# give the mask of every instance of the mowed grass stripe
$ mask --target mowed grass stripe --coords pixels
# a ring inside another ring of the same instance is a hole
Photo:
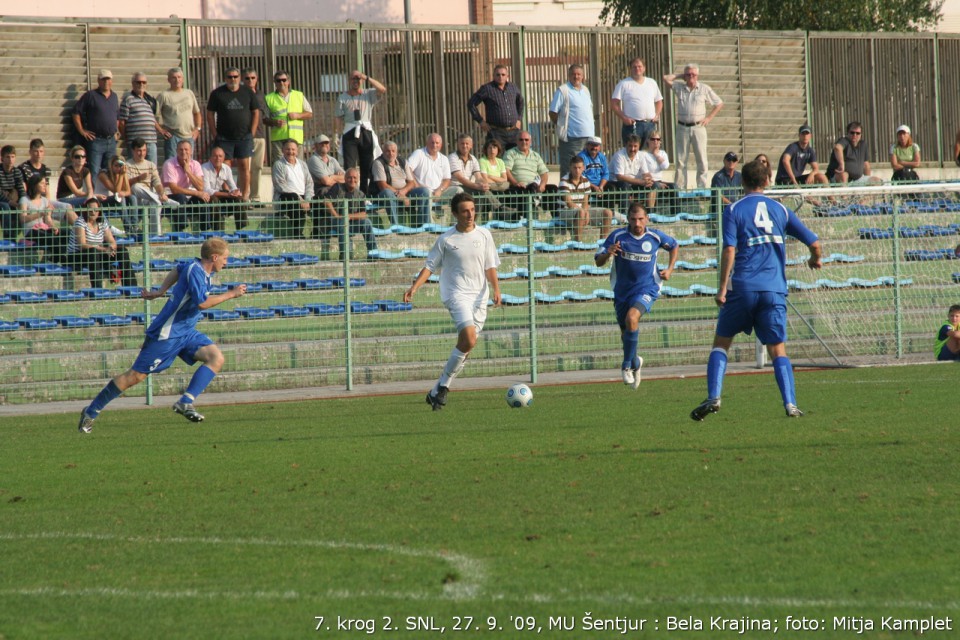
[[[494,616],[671,615],[946,615],[956,611],[960,596],[957,497],[955,406],[949,399],[957,371],[950,364],[879,369],[797,371],[798,402],[808,415],[798,420],[785,419],[772,373],[727,378],[722,411],[697,424],[687,414],[704,397],[704,380],[646,380],[635,393],[616,383],[534,388],[536,403],[529,410],[509,410],[500,391],[452,391],[447,409],[432,413],[420,394],[207,408],[203,425],[189,424],[167,409],[103,412],[91,436],[80,438],[72,416],[25,417],[0,424],[5,444],[0,454],[0,546],[6,558],[0,576],[0,628],[11,637],[133,637],[148,611],[156,632],[182,637],[303,637],[315,616]],[[448,560],[456,556],[478,563],[483,579]],[[376,549],[407,549],[419,555],[384,554]],[[574,637],[550,631],[542,637]]]

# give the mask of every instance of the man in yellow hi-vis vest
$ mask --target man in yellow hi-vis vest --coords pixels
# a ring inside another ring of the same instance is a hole
[[[277,71],[274,75],[275,91],[267,95],[265,99],[269,112],[269,118],[265,123],[270,127],[269,132],[273,159],[282,158],[282,143],[288,139],[296,140],[301,147],[304,141],[304,121],[313,118],[312,107],[302,92],[290,89],[290,75],[285,71]]]

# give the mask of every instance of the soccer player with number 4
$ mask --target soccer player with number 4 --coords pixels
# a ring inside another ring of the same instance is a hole
[[[793,369],[785,350],[787,285],[785,272],[786,256],[785,245],[788,234],[809,247],[808,265],[812,270],[821,268],[821,246],[817,235],[808,229],[790,209],[762,194],[770,179],[769,168],[755,160],[743,167],[742,176],[745,193],[743,198],[725,208],[722,215],[722,249],[720,267],[720,285],[715,301],[720,308],[712,350],[708,359],[707,374],[708,397],[690,413],[691,419],[701,421],[709,414],[720,410],[723,378],[727,363],[727,354],[735,335],[742,332],[748,335],[755,329],[758,338],[767,348],[788,417],[800,417],[804,414],[796,405]]]

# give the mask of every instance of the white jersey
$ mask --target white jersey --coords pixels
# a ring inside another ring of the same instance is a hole
[[[480,226],[467,233],[460,232],[454,227],[443,233],[437,240],[426,258],[425,267],[440,276],[440,291],[441,299],[445,305],[451,300],[467,298],[485,303],[488,298],[488,283],[485,272],[491,268],[497,268],[500,263],[495,242],[489,230]]]

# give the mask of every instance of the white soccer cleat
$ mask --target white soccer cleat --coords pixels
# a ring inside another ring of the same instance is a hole
[[[95,419],[90,417],[86,413],[86,409],[82,410],[78,426],[79,433],[86,434],[92,433],[93,425]]]
[[[635,381],[636,379],[633,368],[627,368],[622,370],[622,376],[623,384],[635,388]]]
[[[801,411],[796,405],[792,404],[785,405],[786,417],[800,417],[804,416],[804,412]]]
[[[643,358],[639,357],[638,359],[639,363],[637,367],[633,370],[634,380],[632,384],[633,389],[636,390],[639,388],[641,381],[642,374]]]

